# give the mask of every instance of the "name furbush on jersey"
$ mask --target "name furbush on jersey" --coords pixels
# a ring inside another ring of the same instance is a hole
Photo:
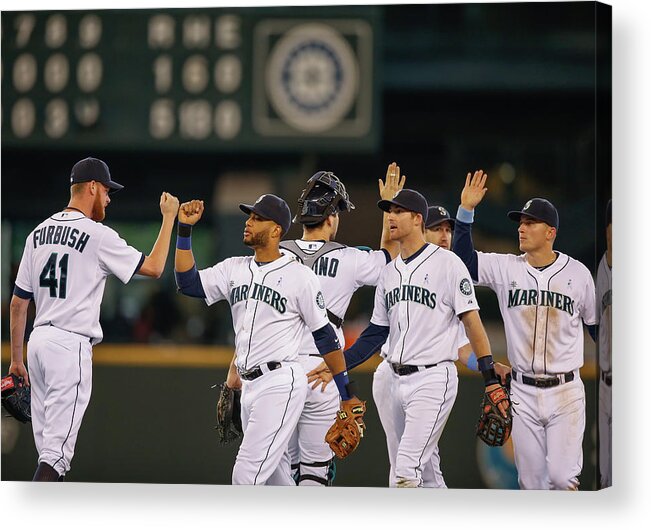
[[[66,245],[82,253],[91,235],[69,226],[56,226],[50,225],[36,230],[32,233],[34,249],[41,245],[49,244],[58,245]]]
[[[425,288],[420,286],[406,284],[400,287],[396,287],[385,293],[385,300],[387,313],[391,308],[392,306],[401,301],[413,301],[424,305],[432,309],[436,308],[436,293],[432,292]]]
[[[276,291],[267,286],[261,285],[257,283],[253,283],[251,299],[261,301],[269,305],[278,311],[279,313],[284,314],[286,310],[287,302],[286,298]],[[249,286],[245,284],[232,289],[229,297],[231,306],[237,303],[248,299],[249,290]]]
[[[574,313],[574,301],[569,296],[559,293],[545,290],[525,289],[510,289],[508,293],[508,308],[524,305],[545,306],[553,307],[566,312],[572,316]]]

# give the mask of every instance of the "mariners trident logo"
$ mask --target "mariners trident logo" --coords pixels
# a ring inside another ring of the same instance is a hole
[[[317,294],[316,299],[317,306],[321,309],[325,309],[325,303],[324,298],[321,291],[320,290]]]
[[[472,289],[470,281],[466,278],[464,278],[460,283],[459,288],[461,293],[466,296],[470,296],[472,293]]]
[[[524,205],[523,210],[526,210],[531,206],[532,200],[530,200]]]

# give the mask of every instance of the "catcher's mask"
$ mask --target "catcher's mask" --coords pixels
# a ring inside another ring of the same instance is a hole
[[[341,211],[350,211],[355,208],[349,197],[344,185],[333,172],[326,171],[319,171],[310,178],[298,201],[298,212],[292,222],[312,226],[321,223],[330,215],[334,215]]]

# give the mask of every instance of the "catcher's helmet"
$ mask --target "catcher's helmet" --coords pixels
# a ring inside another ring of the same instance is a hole
[[[326,219],[329,215],[333,215],[340,211],[350,211],[355,208],[349,197],[344,185],[333,172],[326,171],[319,171],[310,178],[298,201],[298,212],[292,222],[310,226],[317,225]]]

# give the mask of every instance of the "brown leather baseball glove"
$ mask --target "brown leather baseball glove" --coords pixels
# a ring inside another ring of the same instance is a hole
[[[325,440],[338,458],[343,459],[349,455],[356,449],[360,442],[366,428],[363,420],[363,416],[366,410],[365,403],[356,399],[352,399],[343,402],[334,423],[327,432]]]
[[[504,445],[510,436],[512,425],[512,404],[509,395],[508,389],[500,385],[499,387],[489,392],[485,392],[482,404],[481,414],[478,423],[476,432],[477,436],[489,446],[500,446]],[[508,402],[507,417],[505,418],[499,410],[498,405],[503,402]]]

